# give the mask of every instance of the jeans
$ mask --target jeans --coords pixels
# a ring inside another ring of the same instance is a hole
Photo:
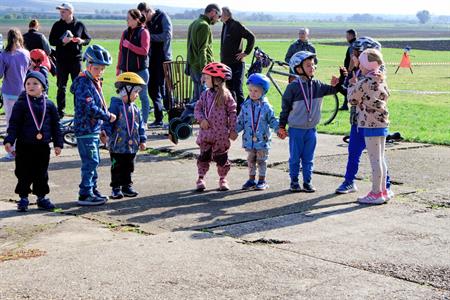
[[[289,148],[290,152],[289,165],[289,170],[291,181],[298,181],[299,172],[300,166],[300,160],[302,164],[303,181],[306,183],[310,183],[312,178],[313,164],[314,154],[317,141],[317,136],[315,128],[310,129],[288,128],[289,138]]]
[[[137,73],[144,81],[146,84],[145,88],[144,86],[143,88],[139,94],[139,96],[141,103],[141,110],[142,118],[144,123],[147,124],[149,115],[150,107],[148,94],[147,87],[149,80],[149,69],[145,69],[138,72]]]
[[[202,74],[201,72],[196,72],[191,70],[190,75],[194,83],[194,91],[192,100],[187,104],[181,116],[182,119],[188,116],[192,116],[193,118],[195,106],[200,97],[200,95],[206,88],[206,86],[201,82]]]
[[[97,177],[98,179],[97,168],[100,162],[99,145],[99,137],[91,137],[87,138],[77,138],[77,145],[79,153],[81,160],[81,182],[79,186],[79,195],[84,196],[93,195],[93,190],[97,188]]]
[[[69,76],[70,74],[72,82],[78,76],[81,71],[81,61],[69,61],[62,63],[57,61],[57,105],[60,116],[63,112],[66,106],[66,89]]]

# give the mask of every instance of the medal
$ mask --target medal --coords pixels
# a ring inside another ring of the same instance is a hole
[[[33,110],[28,94],[26,96],[29,109],[33,119],[35,125],[38,132],[35,139],[40,140],[43,138],[43,134],[40,132],[43,125],[46,113],[46,100],[44,97],[44,103],[43,108],[42,119],[39,125],[37,119],[37,118]]]
[[[132,116],[132,122],[131,126],[130,126],[128,118],[128,115],[126,107],[125,102],[122,102],[126,121],[127,128],[127,132],[130,139],[127,143],[131,146],[133,144],[133,140],[132,135],[134,130],[135,120],[135,115],[132,103],[130,103],[129,110],[131,110]]]
[[[299,80],[299,83],[304,97],[304,101],[308,116],[308,122],[312,122],[311,112],[312,108],[313,96],[313,88],[312,81],[309,82],[311,82],[310,86],[310,90],[308,89],[308,85],[306,84],[307,91],[310,96],[309,103],[308,102],[307,92],[306,94],[301,80]]]
[[[257,142],[257,137],[255,136],[253,136],[252,140],[253,142]]]
[[[251,124],[253,135],[252,140],[253,142],[257,142],[257,132],[259,125],[261,117],[261,107],[258,113],[258,117],[256,119],[256,125],[255,123],[255,119],[254,115],[255,113],[256,107],[253,106],[253,102],[252,105]]]

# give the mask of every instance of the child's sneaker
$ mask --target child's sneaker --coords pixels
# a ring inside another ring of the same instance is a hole
[[[108,196],[101,194],[96,188],[95,190],[94,188],[93,193],[96,197],[101,198],[107,200],[108,200]]]
[[[77,204],[81,206],[96,206],[105,204],[107,201],[106,199],[97,197],[94,195],[79,195],[79,200],[78,198]]]
[[[17,203],[17,210],[20,212],[26,212],[28,209],[29,201],[27,197],[22,197],[24,198],[20,198],[20,199]]]
[[[51,202],[49,198],[43,197],[38,197],[37,200],[37,206],[39,209],[46,210],[52,210],[56,208],[54,204]]]
[[[228,191],[230,189],[227,181],[225,178],[220,178],[219,183],[219,191]]]
[[[114,199],[120,199],[124,197],[124,196],[120,188],[114,188],[112,189],[111,198]]]
[[[338,194],[346,194],[355,192],[358,190],[355,184],[353,183],[344,182],[336,189],[335,193]]]
[[[394,197],[395,194],[394,193],[391,189],[388,189],[383,192],[383,196],[386,200],[386,202],[390,200]]]
[[[196,183],[196,191],[201,192],[205,190],[206,189],[205,180],[203,178],[199,178]]]
[[[269,188],[269,186],[265,180],[259,180],[257,184],[256,185],[255,189],[258,190],[264,190],[268,188]]]
[[[257,185],[256,181],[251,179],[250,179],[242,186],[242,190],[248,190],[255,189]]]
[[[303,191],[307,193],[312,193],[316,191],[316,190],[312,184],[310,183],[305,183],[307,182],[303,183]]]
[[[297,181],[291,181],[290,186],[290,191],[293,192],[301,192],[301,188],[299,182]]]
[[[382,204],[386,202],[386,200],[384,197],[382,192],[376,194],[372,192],[369,192],[366,196],[360,197],[358,198],[358,202],[361,204]]]
[[[123,186],[122,189],[122,194],[126,197],[136,197],[138,194],[138,192],[134,190],[132,186]]]

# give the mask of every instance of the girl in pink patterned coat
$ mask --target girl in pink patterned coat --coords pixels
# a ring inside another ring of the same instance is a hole
[[[200,147],[200,154],[197,160],[198,174],[198,179],[196,183],[196,191],[202,191],[206,189],[205,182],[205,176],[208,170],[211,161],[216,162],[219,176],[219,190],[224,191],[230,190],[229,188],[226,177],[230,169],[230,163],[228,159],[228,151],[230,147],[230,140],[236,140],[238,135],[235,129],[236,121],[236,103],[232,96],[230,91],[225,87],[225,81],[231,80],[231,69],[227,66],[221,63],[217,63],[213,62],[205,66],[202,72],[208,89],[201,94],[200,98],[195,107],[194,117],[200,125],[200,131],[197,139],[197,143]]]

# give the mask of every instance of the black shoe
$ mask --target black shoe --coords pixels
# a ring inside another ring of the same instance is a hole
[[[77,200],[78,205],[83,206],[96,206],[105,204],[107,201],[106,199],[97,197],[93,195],[80,195],[78,201]]]
[[[64,117],[65,115],[65,112],[63,111],[58,111],[58,114],[61,121]]]
[[[121,190],[120,188],[113,188],[112,191],[111,198],[114,199],[120,199],[124,197],[124,195]]]
[[[29,201],[27,197],[21,197],[19,201],[18,203],[17,201],[17,210],[20,212],[26,212],[28,209]]]
[[[149,124],[148,123],[148,127],[149,129],[154,128],[160,128],[164,126],[164,123],[161,121],[157,122],[156,120],[155,122],[153,122]]]
[[[108,200],[108,196],[102,194],[96,189],[94,189],[93,192],[94,196],[96,196],[98,198],[105,199],[103,200]]]
[[[303,183],[303,191],[307,193],[312,193],[316,191],[316,190],[312,184],[310,183]]]
[[[39,209],[46,210],[52,210],[56,208],[54,204],[51,202],[49,198],[43,197],[38,197],[37,202],[37,206]]]
[[[122,188],[122,192],[124,196],[129,197],[136,197],[138,194],[138,192],[134,190],[132,186],[123,186]]]

